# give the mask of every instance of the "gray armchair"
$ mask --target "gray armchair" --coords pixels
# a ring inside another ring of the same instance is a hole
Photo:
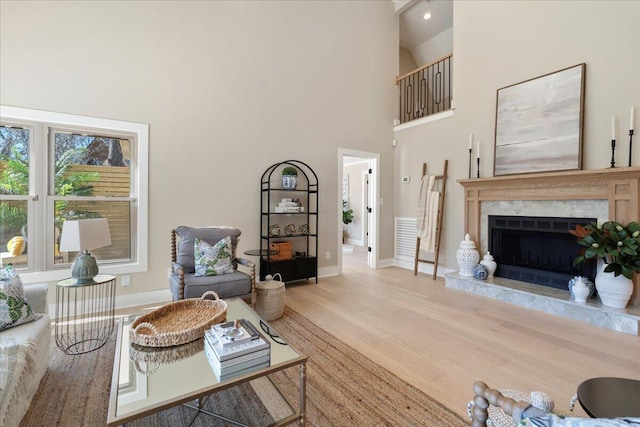
[[[255,304],[256,299],[255,280],[255,262],[236,257],[236,251],[238,239],[241,233],[239,229],[222,227],[195,227],[181,226],[171,231],[171,268],[170,287],[174,301],[189,298],[200,298],[205,291],[213,290],[222,298],[238,297],[251,300],[252,308]],[[233,271],[227,274],[196,276],[195,254],[194,247],[196,238],[206,242],[210,245],[214,245],[228,236],[231,240],[231,257],[233,264]],[[241,271],[237,267],[241,267],[247,272]]]

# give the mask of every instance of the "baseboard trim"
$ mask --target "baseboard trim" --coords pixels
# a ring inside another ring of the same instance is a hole
[[[414,269],[414,259],[407,257],[400,257],[402,256],[394,258],[394,265],[401,268],[412,270]],[[433,274],[434,266],[433,264],[423,263],[418,263],[418,272],[431,275]],[[445,274],[454,272],[458,270],[456,270],[444,267],[439,264],[437,275],[439,277],[444,277]]]
[[[328,267],[318,268],[318,276],[319,278],[324,277],[337,276],[339,273],[338,266],[330,266],[332,267]]]
[[[379,260],[378,264],[378,268],[383,268],[390,267],[395,265],[395,262],[393,258],[388,258],[390,259],[383,259]]]

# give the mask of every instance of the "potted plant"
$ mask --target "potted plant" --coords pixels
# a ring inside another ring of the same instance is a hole
[[[343,224],[347,225],[353,222],[354,217],[353,216],[353,211],[352,209],[348,209],[347,201],[343,199],[342,205],[343,203],[343,210],[342,208],[343,218]],[[343,229],[343,244],[345,241],[345,235],[347,231],[344,227]]]
[[[284,189],[296,189],[297,183],[297,178],[298,172],[296,168],[291,166],[286,166],[282,172],[282,180]]]
[[[633,291],[633,284],[631,280],[636,272],[640,271],[640,224],[632,222],[624,226],[616,221],[608,221],[602,224],[592,223],[585,226],[577,225],[575,230],[569,232],[578,238],[577,243],[586,248],[574,261],[575,266],[587,260],[600,257],[603,261],[603,265],[598,270],[595,280],[596,288],[604,305],[619,308],[625,308]]]

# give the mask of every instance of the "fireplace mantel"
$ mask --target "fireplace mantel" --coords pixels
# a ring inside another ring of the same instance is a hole
[[[624,223],[635,221],[640,222],[639,211],[640,181],[640,167],[626,167],[591,170],[584,170],[500,176],[496,177],[458,180],[465,190],[465,230],[475,242],[479,241],[481,226],[481,202],[486,201],[556,200],[608,200],[609,219]],[[630,304],[640,305],[640,285],[636,274],[634,294]]]

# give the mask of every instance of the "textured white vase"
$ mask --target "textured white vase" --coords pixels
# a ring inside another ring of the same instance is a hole
[[[459,274],[462,276],[474,277],[474,269],[479,262],[480,257],[476,247],[475,242],[471,240],[469,234],[465,234],[465,240],[461,240],[460,246],[457,252],[456,256],[459,267]]]
[[[609,273],[603,271],[608,264],[603,264],[597,273],[595,280],[595,285],[603,305],[615,308],[625,308],[633,292],[633,282],[622,275],[616,277],[613,272]]]

